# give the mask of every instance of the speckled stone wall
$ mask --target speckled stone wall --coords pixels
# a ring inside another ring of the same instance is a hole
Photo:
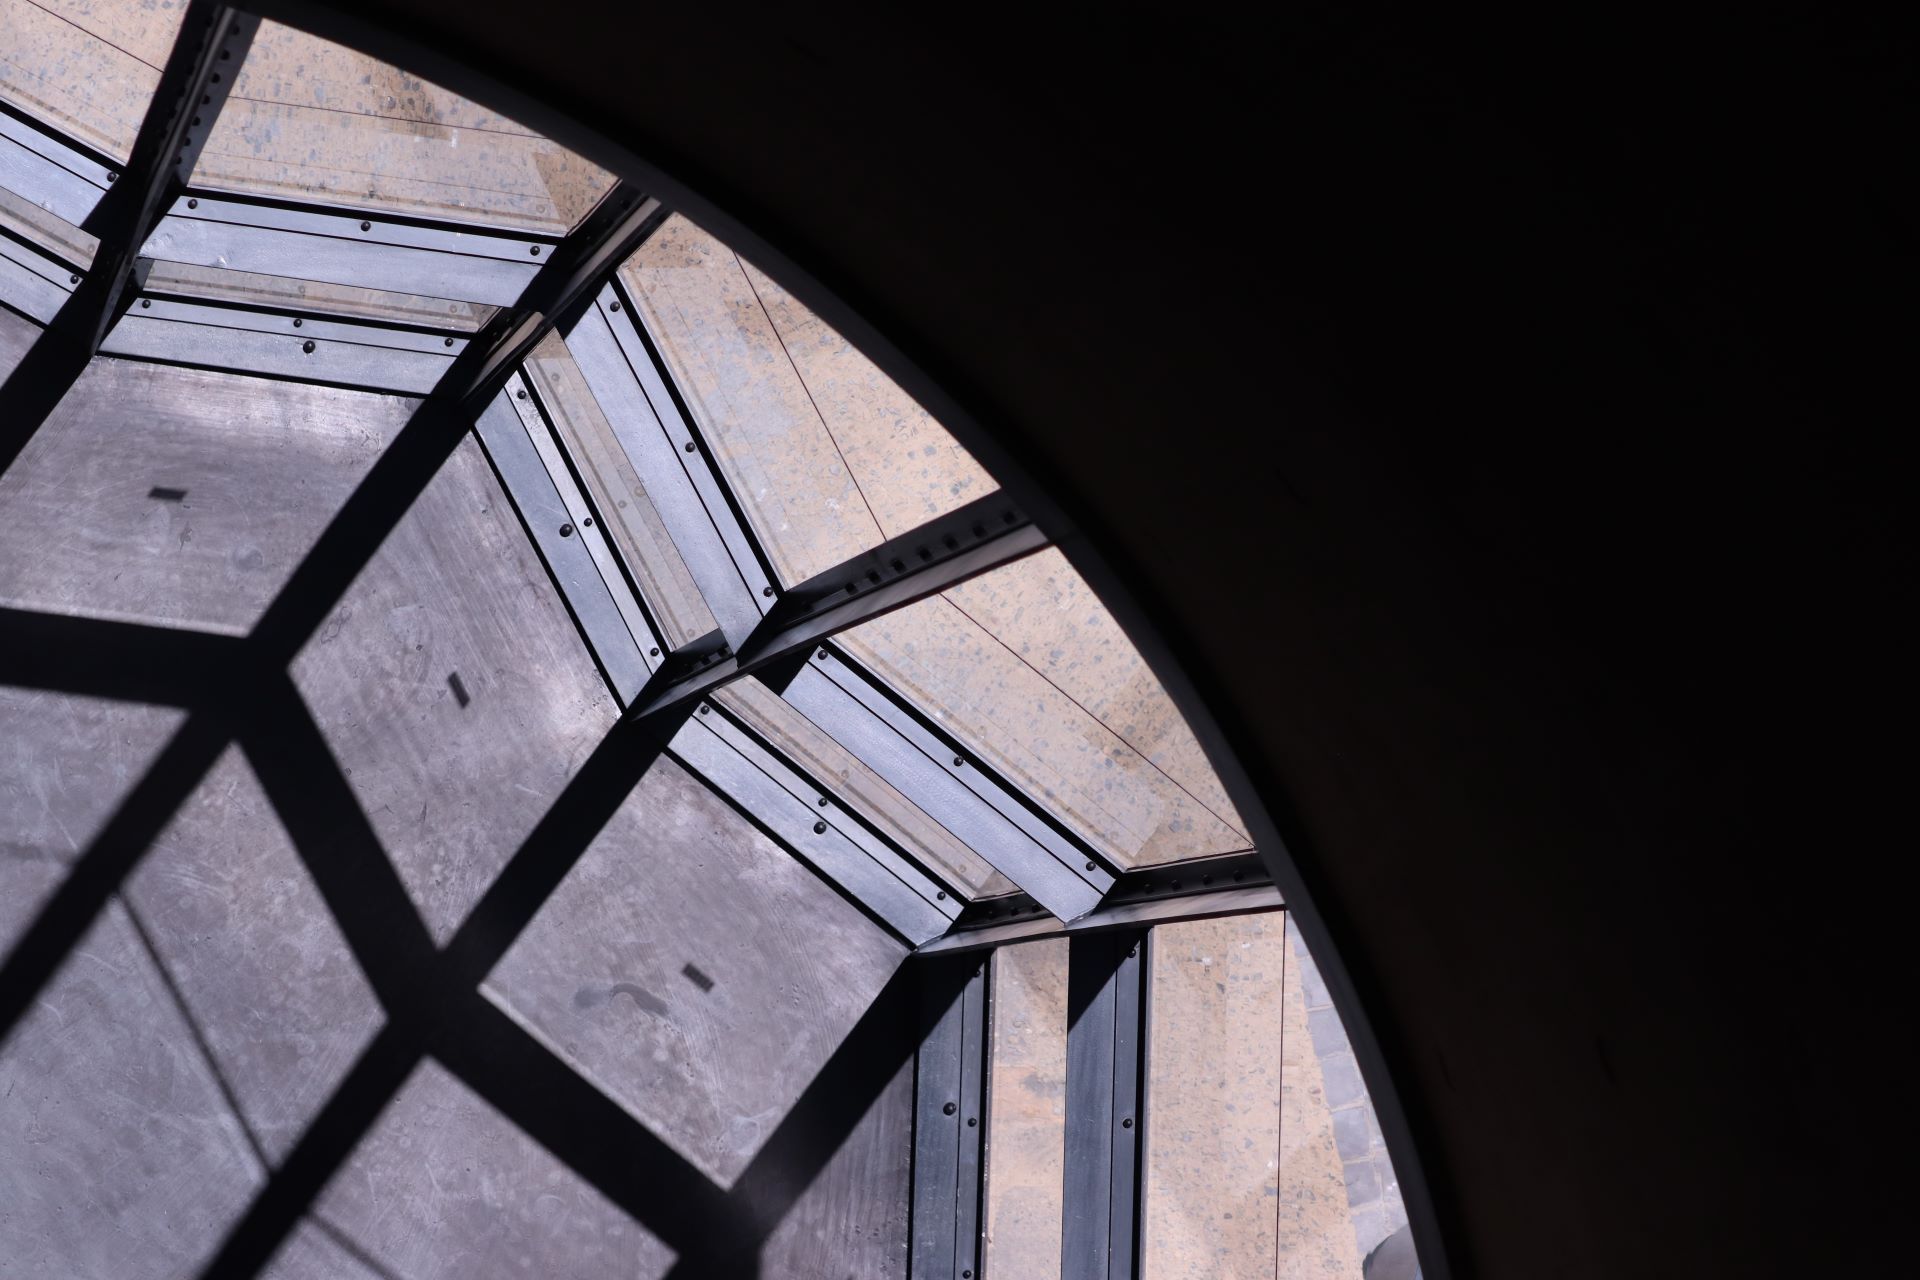
[[[1283,916],[1272,914],[1179,923],[1156,928],[1152,934],[1148,1075],[1148,1113],[1145,1155],[1143,1276],[1148,1280],[1269,1280],[1276,1255],[1277,1191],[1282,1055],[1280,988],[1284,965]]]
[[[1277,1259],[1276,1280],[1349,1280],[1360,1275],[1361,1258],[1356,1250],[1327,1091],[1309,1033],[1303,967],[1296,962],[1300,949],[1288,947],[1282,997],[1283,1035]],[[1294,934],[1290,919],[1284,931]]]
[[[1068,942],[1063,938],[1002,947],[993,954],[991,973],[990,1047],[983,1263],[984,1273],[999,1280],[1059,1280],[1062,1231],[1062,1162],[1064,1157]]]
[[[1117,652],[1081,640],[1070,615],[1054,611],[1055,597],[1041,583],[1031,599],[1001,603],[1002,614],[1023,616],[1030,635],[1015,638],[1033,655],[1033,665],[968,614],[951,593],[920,601],[851,630],[837,639],[854,657],[928,712],[968,746],[1124,868],[1246,848],[1246,837],[1213,813],[1063,690],[1060,683],[1098,682],[1103,668],[1123,666],[1132,646]],[[1014,565],[973,581],[973,602],[993,598]],[[1012,579],[1016,592],[1032,584]]]
[[[262,26],[191,179],[205,188],[561,234],[576,224],[612,184],[611,175],[565,149],[462,97],[385,63],[269,21]]]
[[[996,487],[938,423],[830,327],[706,232],[676,215],[625,264],[621,274],[782,582],[792,586]]]
[[[184,13],[184,0],[0,0],[0,96],[57,130],[122,161],[128,157]]]

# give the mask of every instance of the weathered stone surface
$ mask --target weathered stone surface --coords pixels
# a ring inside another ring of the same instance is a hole
[[[671,1268],[672,1252],[429,1058],[422,1063],[321,1197],[318,1213],[398,1280],[517,1280],[529,1276],[567,1277],[571,1280],[654,1280]]]
[[[1060,1274],[1065,1126],[1068,941],[1062,938],[1002,947],[993,954],[986,1148],[986,1192],[983,1265],[987,1275],[1015,1280],[1057,1280]]]
[[[612,184],[612,176],[582,158],[481,106],[388,64],[285,26],[265,22],[192,176],[196,186],[557,234],[568,231]]]
[[[615,703],[477,444],[470,437],[459,446],[294,663],[294,678],[435,940],[443,944],[614,721]]]
[[[1284,916],[1276,913],[1165,925],[1153,931],[1143,1274],[1149,1280],[1267,1280],[1276,1254],[1276,1201],[1281,1141],[1282,1011],[1279,997],[1285,964]]]
[[[313,882],[239,751],[231,748],[181,809],[129,881],[127,893],[269,1162],[283,1159],[382,1022],[382,1012]]]
[[[725,801],[671,759],[663,756],[650,770],[484,985],[487,995],[682,1154],[721,1183],[732,1184],[905,957],[904,947],[732,810]]]
[[[87,849],[130,788],[136,784],[184,717],[179,710],[0,686],[0,955],[4,955],[28,926],[41,903],[65,876],[68,866]]]
[[[402,398],[110,359],[95,359],[0,479],[0,603],[20,608],[244,634],[413,411],[414,402]]]
[[[1308,1026],[1304,975],[1293,950],[1289,948],[1282,997],[1284,1027],[1281,1096],[1277,1280],[1354,1280],[1361,1273],[1332,1118]]]
[[[0,1259],[14,1274],[75,1280],[164,1280],[196,1274],[263,1180],[263,1171],[162,975],[124,907],[112,901],[0,1050]]]

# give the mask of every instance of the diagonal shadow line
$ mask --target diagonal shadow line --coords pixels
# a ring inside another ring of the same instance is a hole
[[[233,671],[243,642],[238,638],[181,628],[0,608],[0,685],[167,706],[187,707],[206,700]]]
[[[232,740],[226,717],[204,709],[192,712],[79,859],[0,967],[0,1044],[5,1039],[116,890]]]
[[[702,1172],[484,996],[471,992],[458,1000],[457,1013],[440,1024],[430,1043],[432,1055],[502,1114],[642,1226],[683,1256],[734,1230],[725,1193]]]
[[[265,666],[288,665],[337,606],[355,580],[448,459],[472,424],[472,418],[443,400],[424,399],[338,511],[257,622],[249,637]]]
[[[77,315],[84,302],[77,302],[71,295],[52,325],[44,328],[14,369],[0,383],[0,477],[4,475],[49,418],[83,372],[91,356],[84,344],[71,338],[57,323],[70,312]]]
[[[240,743],[268,799],[355,958],[390,1017],[431,1015],[435,1003],[426,987],[438,962],[436,948],[372,825],[291,679],[283,672],[268,680],[258,699],[260,714],[242,729]]]
[[[663,751],[660,739],[643,723],[622,719],[609,731],[519,847],[450,940],[443,955],[448,983],[465,991],[477,987],[531,921]]]
[[[668,1274],[668,1280],[702,1280],[721,1275],[747,1280],[759,1274],[758,1253],[898,1074],[912,1062],[920,1037],[920,1008],[924,996],[947,1004],[964,990],[970,969],[960,966],[929,965],[909,959],[898,968],[728,1193],[729,1233],[711,1238],[705,1250],[683,1256]]]
[[[752,1234],[764,1241],[803,1195],[903,1067],[912,1060],[916,1048],[919,1001],[927,980],[945,984],[956,995],[965,987],[965,974],[951,975],[909,959],[898,968],[736,1182],[731,1193],[738,1221],[752,1224]]]
[[[389,1022],[371,1041],[297,1143],[223,1241],[218,1252],[202,1272],[202,1280],[250,1280],[265,1267],[336,1172],[404,1084],[424,1055],[417,1041],[404,1034],[396,1023]]]

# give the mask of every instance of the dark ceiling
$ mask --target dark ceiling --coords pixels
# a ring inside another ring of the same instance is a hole
[[[1841,1274],[1875,1253],[1905,1207],[1872,1167],[1902,1074],[1884,1041],[1911,1001],[1882,1005],[1896,973],[1895,849],[1864,821],[1867,798],[1894,785],[1869,728],[1892,711],[1879,672],[1893,648],[1895,471],[1874,455],[1910,409],[1880,402],[1911,343],[1887,318],[1912,301],[1911,47],[1886,33],[1749,6],[1725,20],[1535,11],[1474,24],[1443,8],[1415,20],[1336,3],[1247,16],[1193,6],[967,7],[944,18],[825,5],[742,10],[581,0],[551,12],[504,0],[275,1],[262,7],[367,46],[342,12],[394,31],[423,71],[650,180],[847,327],[993,463],[1013,460],[1081,563],[1169,673],[1179,664],[1290,841],[1293,886],[1345,960],[1419,1140],[1455,1275]]]

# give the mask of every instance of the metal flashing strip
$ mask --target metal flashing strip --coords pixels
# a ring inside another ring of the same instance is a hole
[[[644,653],[655,643],[648,632],[637,638],[615,600],[591,550],[577,533],[599,534],[599,529],[582,530],[536,447],[531,429],[515,406],[525,390],[517,374],[477,418],[474,429],[545,562],[552,577],[616,696],[626,705],[644,685],[650,672]]]
[[[639,476],[730,646],[737,647],[761,621],[767,578],[750,578],[747,571],[760,572],[750,552],[746,569],[739,560],[738,538],[722,531],[721,523],[731,523],[730,509],[721,504],[718,519],[705,497],[701,477],[713,484],[710,468],[676,413],[663,417],[645,385],[658,375],[633,329],[629,308],[606,286],[566,336],[569,350],[590,390]]]
[[[43,325],[49,324],[68,301],[79,279],[68,267],[36,249],[6,236],[0,236],[0,301]]]
[[[784,755],[744,727],[723,707],[716,705],[701,713],[700,722],[750,760],[816,820],[838,831],[940,914],[942,933],[961,912],[962,902],[921,866],[869,829],[859,814],[834,799],[829,789],[819,784]]]
[[[951,919],[897,874],[895,868],[876,859],[840,828],[825,821],[812,804],[795,795],[763,767],[768,761],[764,755],[750,756],[709,722],[716,718],[711,713],[690,717],[667,744],[674,757],[709,781],[713,788],[775,837],[778,842],[914,947],[942,934]]]
[[[117,320],[99,348],[106,355],[413,395],[430,394],[446,374],[465,342],[376,326],[344,324],[208,305],[144,299]]]
[[[1067,1077],[1061,1280],[1135,1280],[1140,1218],[1140,1165],[1145,1143],[1144,1072],[1150,934],[1141,930],[1072,938],[1069,944]]]
[[[945,735],[927,726],[888,695],[877,680],[837,651],[818,648],[784,691],[788,700],[827,733],[1062,921],[1072,921],[1094,909],[1116,880],[1090,849],[1074,842],[1026,805],[1024,798]]]
[[[983,1188],[988,998],[984,955],[926,965],[921,1045],[916,1059],[909,1274],[916,1280],[970,1280],[979,1273],[981,1207]],[[939,973],[944,966],[956,967],[961,973]]]
[[[549,236],[493,231],[435,220],[409,219],[326,206],[296,207],[279,202],[191,193],[176,198],[167,211],[168,216],[343,240],[355,243],[371,243],[518,263],[531,262],[536,268],[561,241]]]
[[[498,306],[514,305],[540,270],[542,260],[523,251],[518,259],[370,239],[353,239],[256,222],[218,221],[200,217],[193,213],[172,212],[160,219],[139,250],[142,257],[181,263]]]
[[[663,665],[662,642],[604,532],[603,521],[596,519],[597,511],[579,484],[539,404],[538,395],[522,372],[511,376],[503,395],[514,408],[539,459],[555,489],[580,544],[586,548],[649,675]],[[623,704],[630,704],[637,688],[619,693]]]
[[[81,152],[62,139],[0,109],[0,185],[77,227],[85,223],[118,172]]]

